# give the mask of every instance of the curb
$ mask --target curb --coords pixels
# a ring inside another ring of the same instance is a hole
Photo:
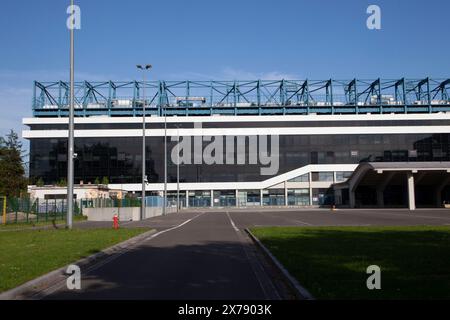
[[[295,291],[296,295],[300,298],[304,300],[315,300],[311,293],[300,284],[277,259],[262,243],[258,238],[253,235],[251,231],[247,228],[244,229],[250,237],[265,254],[278,269],[281,273],[291,288],[291,289]]]
[[[67,276],[66,271],[69,265],[75,264],[81,267],[85,267],[107,257],[113,256],[119,253],[123,253],[135,245],[140,241],[157,232],[153,229],[137,236],[124,241],[102,250],[99,252],[74,262],[58,269],[50,272],[7,291],[0,293],[0,300],[32,299],[41,292],[56,285],[65,280]]]

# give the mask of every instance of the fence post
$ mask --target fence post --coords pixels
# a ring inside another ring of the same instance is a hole
[[[36,198],[36,202],[34,203],[36,203],[36,207],[35,211],[36,215],[36,222],[39,222],[39,198]]]
[[[63,199],[61,209],[61,220],[64,220],[64,216],[65,218],[64,213],[64,205],[66,200]]]
[[[6,225],[7,221],[6,217],[6,213],[7,209],[6,206],[7,197],[5,195],[3,198],[3,224]]]
[[[46,204],[45,217],[45,221],[48,221],[48,199],[44,199],[46,200]]]
[[[26,199],[26,221],[28,224],[29,220],[30,206],[30,199]]]

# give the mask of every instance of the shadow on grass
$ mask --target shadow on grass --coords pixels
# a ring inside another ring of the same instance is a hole
[[[406,228],[358,228],[297,228],[256,228],[252,230],[299,282],[309,290],[318,298],[333,299],[439,299],[450,298],[450,228],[441,227],[437,228],[418,227]],[[365,269],[370,265],[378,265],[381,269],[381,290],[368,290],[366,284],[368,276]]]

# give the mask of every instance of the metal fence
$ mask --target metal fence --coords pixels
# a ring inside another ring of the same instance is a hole
[[[62,221],[66,219],[67,209],[67,199],[44,199],[16,198],[0,196],[0,213],[1,215],[0,224],[29,223],[34,223],[58,220]],[[74,216],[82,216],[84,208],[114,208],[141,207],[141,198],[114,199],[108,198],[95,198],[93,199],[80,199],[74,200]],[[158,207],[162,209],[164,201],[162,196],[150,196],[145,198],[146,206],[154,208]],[[167,206],[176,206],[176,202],[171,201],[167,201]]]
[[[81,200],[82,208],[101,208],[122,207],[141,207],[141,198],[128,198],[122,199],[100,198],[94,198],[92,199],[85,199]],[[163,197],[157,196],[149,196],[145,198],[146,206],[149,207],[162,207],[164,202]]]
[[[100,208],[121,207],[140,207],[141,205],[141,200],[136,198],[115,199],[107,198],[93,198],[91,199],[85,199],[81,200],[82,207],[85,208]]]
[[[1,224],[28,223],[34,223],[57,220],[65,220],[67,211],[67,199],[45,199],[47,200],[24,198],[0,197],[1,213]],[[74,215],[82,215],[82,208],[81,201],[74,200]]]

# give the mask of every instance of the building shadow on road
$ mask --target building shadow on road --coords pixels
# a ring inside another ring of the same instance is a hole
[[[200,242],[192,245],[153,246],[151,242],[140,245],[121,254],[106,257],[96,264],[82,268],[82,287],[80,291],[63,288],[50,295],[46,295],[42,292],[34,295],[34,299],[56,300],[87,299],[111,299],[168,300],[179,299],[183,300],[252,299],[263,299],[267,298],[252,267],[249,263],[244,246],[251,246],[240,242],[211,242]]]

